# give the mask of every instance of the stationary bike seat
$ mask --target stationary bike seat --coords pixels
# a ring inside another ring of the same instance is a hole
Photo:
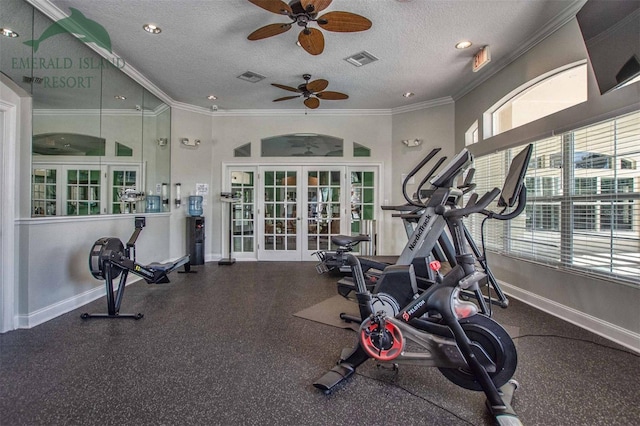
[[[357,235],[353,236],[343,235],[335,235],[331,237],[332,243],[342,247],[350,245],[356,243],[366,241],[370,241],[370,237],[367,235]]]

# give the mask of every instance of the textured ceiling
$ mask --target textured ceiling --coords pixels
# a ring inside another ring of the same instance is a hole
[[[70,7],[78,9],[88,18],[100,23],[109,33],[114,52],[174,101],[209,109],[215,104],[219,111],[269,109],[304,109],[303,98],[273,103],[273,99],[295,94],[272,86],[276,83],[296,87],[303,82],[302,75],[307,73],[329,81],[328,90],[346,93],[350,99],[337,101],[322,100],[319,109],[400,109],[460,96],[572,17],[585,0],[334,0],[322,13],[339,10],[357,13],[372,20],[372,28],[364,32],[344,33],[323,31],[326,46],[322,54],[313,57],[295,44],[299,28],[262,40],[248,41],[247,35],[266,24],[290,22],[288,18],[267,11],[245,0],[30,0],[39,9],[57,10],[68,16]],[[491,62],[477,73],[471,71],[473,54],[483,45],[490,46]],[[356,67],[346,62],[345,58],[361,51],[367,51],[380,59],[366,66]],[[251,83],[235,78],[248,70],[266,76],[261,82]],[[162,28],[162,33],[154,35],[143,32],[142,25],[151,22]],[[462,39],[469,39],[475,44],[468,50],[455,50],[454,45]],[[211,102],[205,97],[212,93],[219,98]],[[416,95],[405,99],[402,94],[409,91]]]

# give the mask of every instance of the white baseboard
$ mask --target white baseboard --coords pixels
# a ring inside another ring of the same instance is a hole
[[[516,299],[536,308],[598,335],[634,351],[640,354],[640,334],[631,331],[574,309],[551,300],[501,281],[499,281],[500,285],[504,292]]]
[[[81,307],[93,301],[105,296],[105,287],[104,284],[80,294],[45,307],[26,315],[18,315],[16,320],[19,329],[26,329],[34,327],[59,316]],[[126,283],[127,286],[141,279],[137,278]]]

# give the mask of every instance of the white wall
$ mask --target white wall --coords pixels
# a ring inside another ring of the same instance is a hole
[[[640,288],[612,281],[598,280],[556,270],[542,265],[511,259],[504,256],[490,256],[490,264],[499,279],[509,283],[508,289],[511,294],[555,314],[573,321],[640,351]],[[482,114],[498,100],[524,83],[555,68],[588,58],[576,20],[572,20],[560,29],[475,89],[455,102],[455,138],[457,151],[464,148],[464,133],[475,120],[479,121],[482,135]],[[519,145],[576,128],[640,108],[640,83],[600,96],[594,77],[589,67],[588,101],[552,115],[477,143],[469,148],[476,155],[482,155],[513,146]]]
[[[430,161],[423,168],[415,177],[415,184],[407,185],[407,194],[411,196],[426,173],[435,165],[438,158],[446,155],[447,159],[443,165],[453,158],[456,152],[454,143],[455,107],[452,99],[443,99],[432,106],[414,111],[393,114],[391,147],[392,151],[391,178],[390,185],[391,198],[382,201],[387,205],[402,205],[406,202],[402,194],[401,185],[404,176],[408,173],[434,148],[441,148],[440,152]],[[383,254],[397,255],[402,251],[407,241],[406,233],[400,219],[391,217],[393,211],[384,211],[383,215],[386,234],[393,237],[387,240],[387,244],[383,249]],[[407,147],[401,141],[406,139],[423,139],[423,144],[417,147]]]
[[[219,249],[213,251],[212,246],[213,241],[219,238],[219,231],[214,231],[215,223],[212,219],[212,207],[211,203],[214,166],[214,146],[212,140],[212,120],[209,114],[190,111],[178,108],[172,108],[171,115],[171,178],[172,186],[170,200],[175,199],[175,183],[181,183],[182,204],[178,210],[172,205],[172,211],[170,229],[171,237],[171,256],[175,258],[180,257],[186,254],[186,220],[189,194],[195,192],[197,183],[207,183],[210,188],[210,194],[205,197],[204,215],[205,221],[205,262],[212,258],[212,252],[219,253]],[[198,139],[202,141],[198,147],[187,146],[179,142],[183,138],[188,138],[192,141]]]
[[[307,114],[295,112],[275,112],[271,111],[239,113],[214,113],[210,115],[173,108],[172,117],[172,181],[182,183],[182,192],[186,195],[195,188],[195,183],[209,183],[209,193],[204,210],[206,234],[205,247],[207,260],[222,258],[223,223],[226,219],[226,205],[219,201],[220,192],[231,189],[222,187],[223,175],[223,164],[301,163],[299,157],[265,159],[260,157],[260,142],[262,138],[291,133],[320,133],[344,139],[344,158],[330,157],[330,163],[375,163],[386,164],[380,196],[388,200],[390,195],[387,183],[389,179],[391,151],[391,113],[311,112]],[[184,240],[184,218],[187,212],[185,208],[172,218],[172,241]],[[352,157],[353,142],[371,148],[372,157]],[[252,144],[252,156],[239,158],[233,156],[234,149],[248,143]],[[191,139],[201,139],[201,145],[195,148],[181,145],[178,140],[184,137]],[[172,254],[177,255],[185,250],[182,243]],[[318,163],[320,159],[313,157],[312,162]]]
[[[17,326],[18,299],[19,295],[18,280],[18,274],[20,263],[17,255],[18,249],[15,224],[14,223],[20,208],[18,200],[20,191],[17,187],[20,177],[20,159],[24,151],[23,146],[30,143],[31,115],[31,98],[27,93],[7,77],[0,73],[0,118],[3,122],[1,128],[0,156],[2,160],[0,198],[1,207],[0,224],[0,332],[11,330]]]

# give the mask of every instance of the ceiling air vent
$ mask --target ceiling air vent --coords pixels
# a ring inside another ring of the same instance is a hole
[[[250,82],[255,83],[264,79],[266,77],[259,74],[249,71],[246,72],[238,76],[237,77],[237,78]]]
[[[357,67],[363,66],[378,60],[378,59],[370,53],[366,51],[362,51],[344,59],[348,62]]]
[[[44,78],[38,77],[23,76],[23,82],[26,83],[32,83],[41,84]]]

